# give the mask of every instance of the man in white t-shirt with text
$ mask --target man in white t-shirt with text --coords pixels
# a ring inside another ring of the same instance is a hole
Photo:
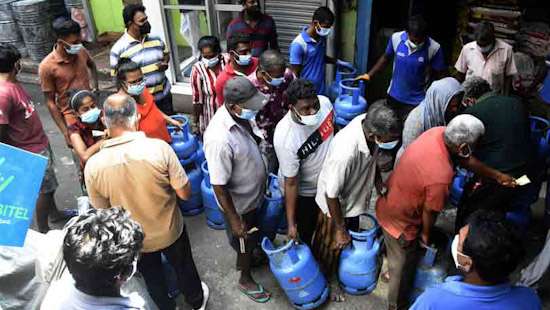
[[[289,104],[289,111],[276,127],[274,135],[274,146],[279,162],[279,180],[285,194],[285,203],[289,238],[296,239],[300,238],[305,244],[310,245],[316,225],[319,209],[315,201],[318,177],[334,134],[334,114],[330,100],[324,96],[317,95],[315,85],[307,80],[299,79],[292,82],[286,91]]]

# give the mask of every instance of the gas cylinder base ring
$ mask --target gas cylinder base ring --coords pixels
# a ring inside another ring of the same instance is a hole
[[[225,228],[225,223],[223,223],[219,224],[209,220],[207,220],[207,226],[211,228],[211,229],[218,230],[224,230]]]
[[[345,292],[351,295],[365,295],[371,293],[376,288],[377,284],[377,282],[374,282],[373,284],[368,287],[364,289],[359,289],[351,288],[344,286],[341,282],[340,284],[342,288],[343,288]]]
[[[203,212],[204,210],[205,209],[201,206],[200,208],[197,208],[189,210],[182,210],[184,209],[180,207],[181,212],[183,216],[194,216],[199,214]]]
[[[312,302],[311,303],[298,305],[299,304],[293,304],[293,306],[297,309],[304,310],[308,310],[317,308],[323,304],[324,303],[325,303],[328,298],[329,294],[329,289],[328,285],[327,285],[318,299]]]

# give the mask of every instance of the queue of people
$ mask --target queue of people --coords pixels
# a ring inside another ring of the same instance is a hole
[[[215,36],[204,36],[197,42],[200,55],[191,72],[192,99],[196,132],[202,140],[214,193],[225,218],[228,242],[235,252],[236,268],[240,274],[235,287],[254,302],[267,303],[273,294],[253,277],[252,269],[266,262],[259,246],[258,208],[263,203],[268,173],[278,173],[288,225],[287,238],[308,244],[326,276],[335,284],[340,252],[352,242],[348,230],[359,230],[359,216],[367,213],[375,216],[381,226],[388,268],[380,275],[388,284],[388,309],[407,309],[422,248],[431,245],[433,228],[448,199],[456,166],[473,173],[459,202],[451,251],[456,269],[463,274],[423,293],[411,309],[462,309],[468,307],[491,309],[541,309],[539,298],[531,289],[512,286],[508,277],[525,255],[516,229],[503,217],[527,192],[515,181],[523,175],[533,176],[534,167],[527,109],[518,98],[510,97],[509,79],[516,73],[511,47],[495,37],[493,25],[482,23],[476,31],[475,41],[465,45],[456,64],[457,75],[450,78],[440,44],[428,36],[426,23],[419,15],[410,17],[406,30],[391,35],[385,53],[361,79],[369,80],[393,61],[393,71],[387,98],[376,101],[340,131],[335,127],[333,105],[325,95],[325,66],[342,62],[326,55],[327,36],[331,33],[335,18],[329,7],[316,8],[311,21],[290,44],[288,65],[279,50],[275,21],[261,11],[257,0],[242,0],[243,10],[228,26],[226,52]],[[111,69],[118,88],[103,104],[96,101],[97,75],[94,63],[80,41],[78,24],[66,19],[53,22],[57,45],[40,65],[41,86],[51,116],[78,160],[82,174],[81,182],[94,209],[79,218],[66,232],[63,255],[75,282],[61,299],[48,301],[53,309],[91,309],[92,305],[125,309],[143,309],[143,299],[121,295],[120,288],[137,270],[143,275],[149,293],[159,309],[177,309],[174,300],[169,298],[161,261],[163,256],[175,271],[178,287],[192,309],[206,309],[210,291],[196,267],[187,230],[176,199],[189,199],[192,185],[171,147],[167,125],[179,127],[183,124],[169,116],[174,113],[170,84],[165,74],[171,58],[166,44],[158,37],[150,35],[151,27],[143,5],[129,4],[122,10],[126,31],[110,50]],[[36,209],[38,228],[42,233],[48,230],[48,216],[58,213],[53,195],[57,186],[49,143],[30,96],[17,81],[21,56],[13,46],[0,45],[0,141],[50,158]],[[332,285],[332,301],[345,302],[345,293],[336,284]]]

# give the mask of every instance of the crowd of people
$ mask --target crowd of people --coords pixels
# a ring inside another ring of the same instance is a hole
[[[351,243],[350,231],[360,230],[360,215],[373,214],[381,226],[388,269],[380,274],[380,280],[388,282],[388,309],[408,309],[416,270],[423,248],[431,245],[435,222],[448,201],[456,166],[472,172],[459,202],[451,251],[456,269],[462,274],[424,292],[411,309],[541,309],[540,300],[532,289],[511,285],[509,277],[525,256],[519,230],[505,219],[505,214],[531,193],[516,180],[526,175],[535,180],[541,164],[534,159],[534,146],[530,143],[529,112],[521,98],[514,97],[511,80],[516,73],[512,47],[495,36],[493,24],[483,22],[477,27],[474,41],[465,45],[455,65],[456,73],[451,77],[440,44],[428,36],[425,22],[420,16],[410,16],[406,29],[391,35],[384,53],[369,71],[356,79],[371,80],[390,63],[394,67],[386,98],[376,101],[343,128],[336,128],[333,104],[327,96],[325,65],[344,63],[326,55],[327,41],[336,17],[328,7],[319,7],[290,45],[288,59],[279,51],[275,21],[261,11],[257,0],[242,0],[243,10],[228,26],[226,52],[216,36],[203,36],[198,43],[199,56],[191,71],[192,100],[196,134],[202,139],[215,196],[225,218],[228,241],[236,254],[236,269],[241,273],[236,288],[256,303],[268,303],[272,294],[252,277],[252,269],[266,262],[259,245],[258,207],[263,203],[268,173],[278,174],[288,225],[287,238],[308,244],[327,278],[336,283],[340,252]],[[169,50],[161,38],[150,34],[151,27],[144,6],[131,3],[122,10],[126,31],[111,49],[110,63],[117,90],[102,103],[97,100],[97,68],[81,42],[79,24],[69,19],[58,19],[52,24],[57,40],[53,51],[40,63],[39,76],[49,112],[80,165],[81,185],[94,207],[68,228],[63,247],[64,258],[74,280],[61,299],[50,300],[49,309],[143,309],[143,301],[137,296],[122,296],[119,287],[137,271],[143,275],[149,294],[160,310],[177,308],[169,294],[161,263],[163,256],[175,272],[179,288],[192,309],[205,309],[210,293],[195,265],[188,234],[176,199],[189,199],[192,185],[171,146],[167,125],[182,127],[182,123],[170,116],[174,114],[170,84],[165,74],[170,62]],[[49,158],[49,162],[36,207],[37,230],[48,232],[48,217],[60,217],[53,195],[58,185],[53,168],[52,150],[31,98],[16,78],[21,68],[21,56],[13,46],[0,44],[0,141]],[[345,302],[345,295],[337,283],[332,286],[332,301]]]

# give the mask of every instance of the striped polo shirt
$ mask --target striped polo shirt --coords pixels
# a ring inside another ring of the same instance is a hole
[[[244,33],[250,35],[251,45],[251,55],[258,58],[267,48],[278,50],[279,48],[275,20],[270,16],[263,13],[253,28],[244,18],[243,12],[240,12],[238,16],[230,22],[227,27],[226,36],[227,40],[236,33]]]
[[[171,86],[166,77],[165,72],[158,70],[157,64],[163,61],[165,54],[170,53],[167,47],[160,37],[148,35],[140,42],[125,32],[123,36],[115,43],[111,49],[110,56],[111,76],[116,76],[116,68],[120,58],[129,58],[140,66],[145,78],[145,83],[148,88],[150,93],[154,95],[155,101],[161,100],[169,94]]]

